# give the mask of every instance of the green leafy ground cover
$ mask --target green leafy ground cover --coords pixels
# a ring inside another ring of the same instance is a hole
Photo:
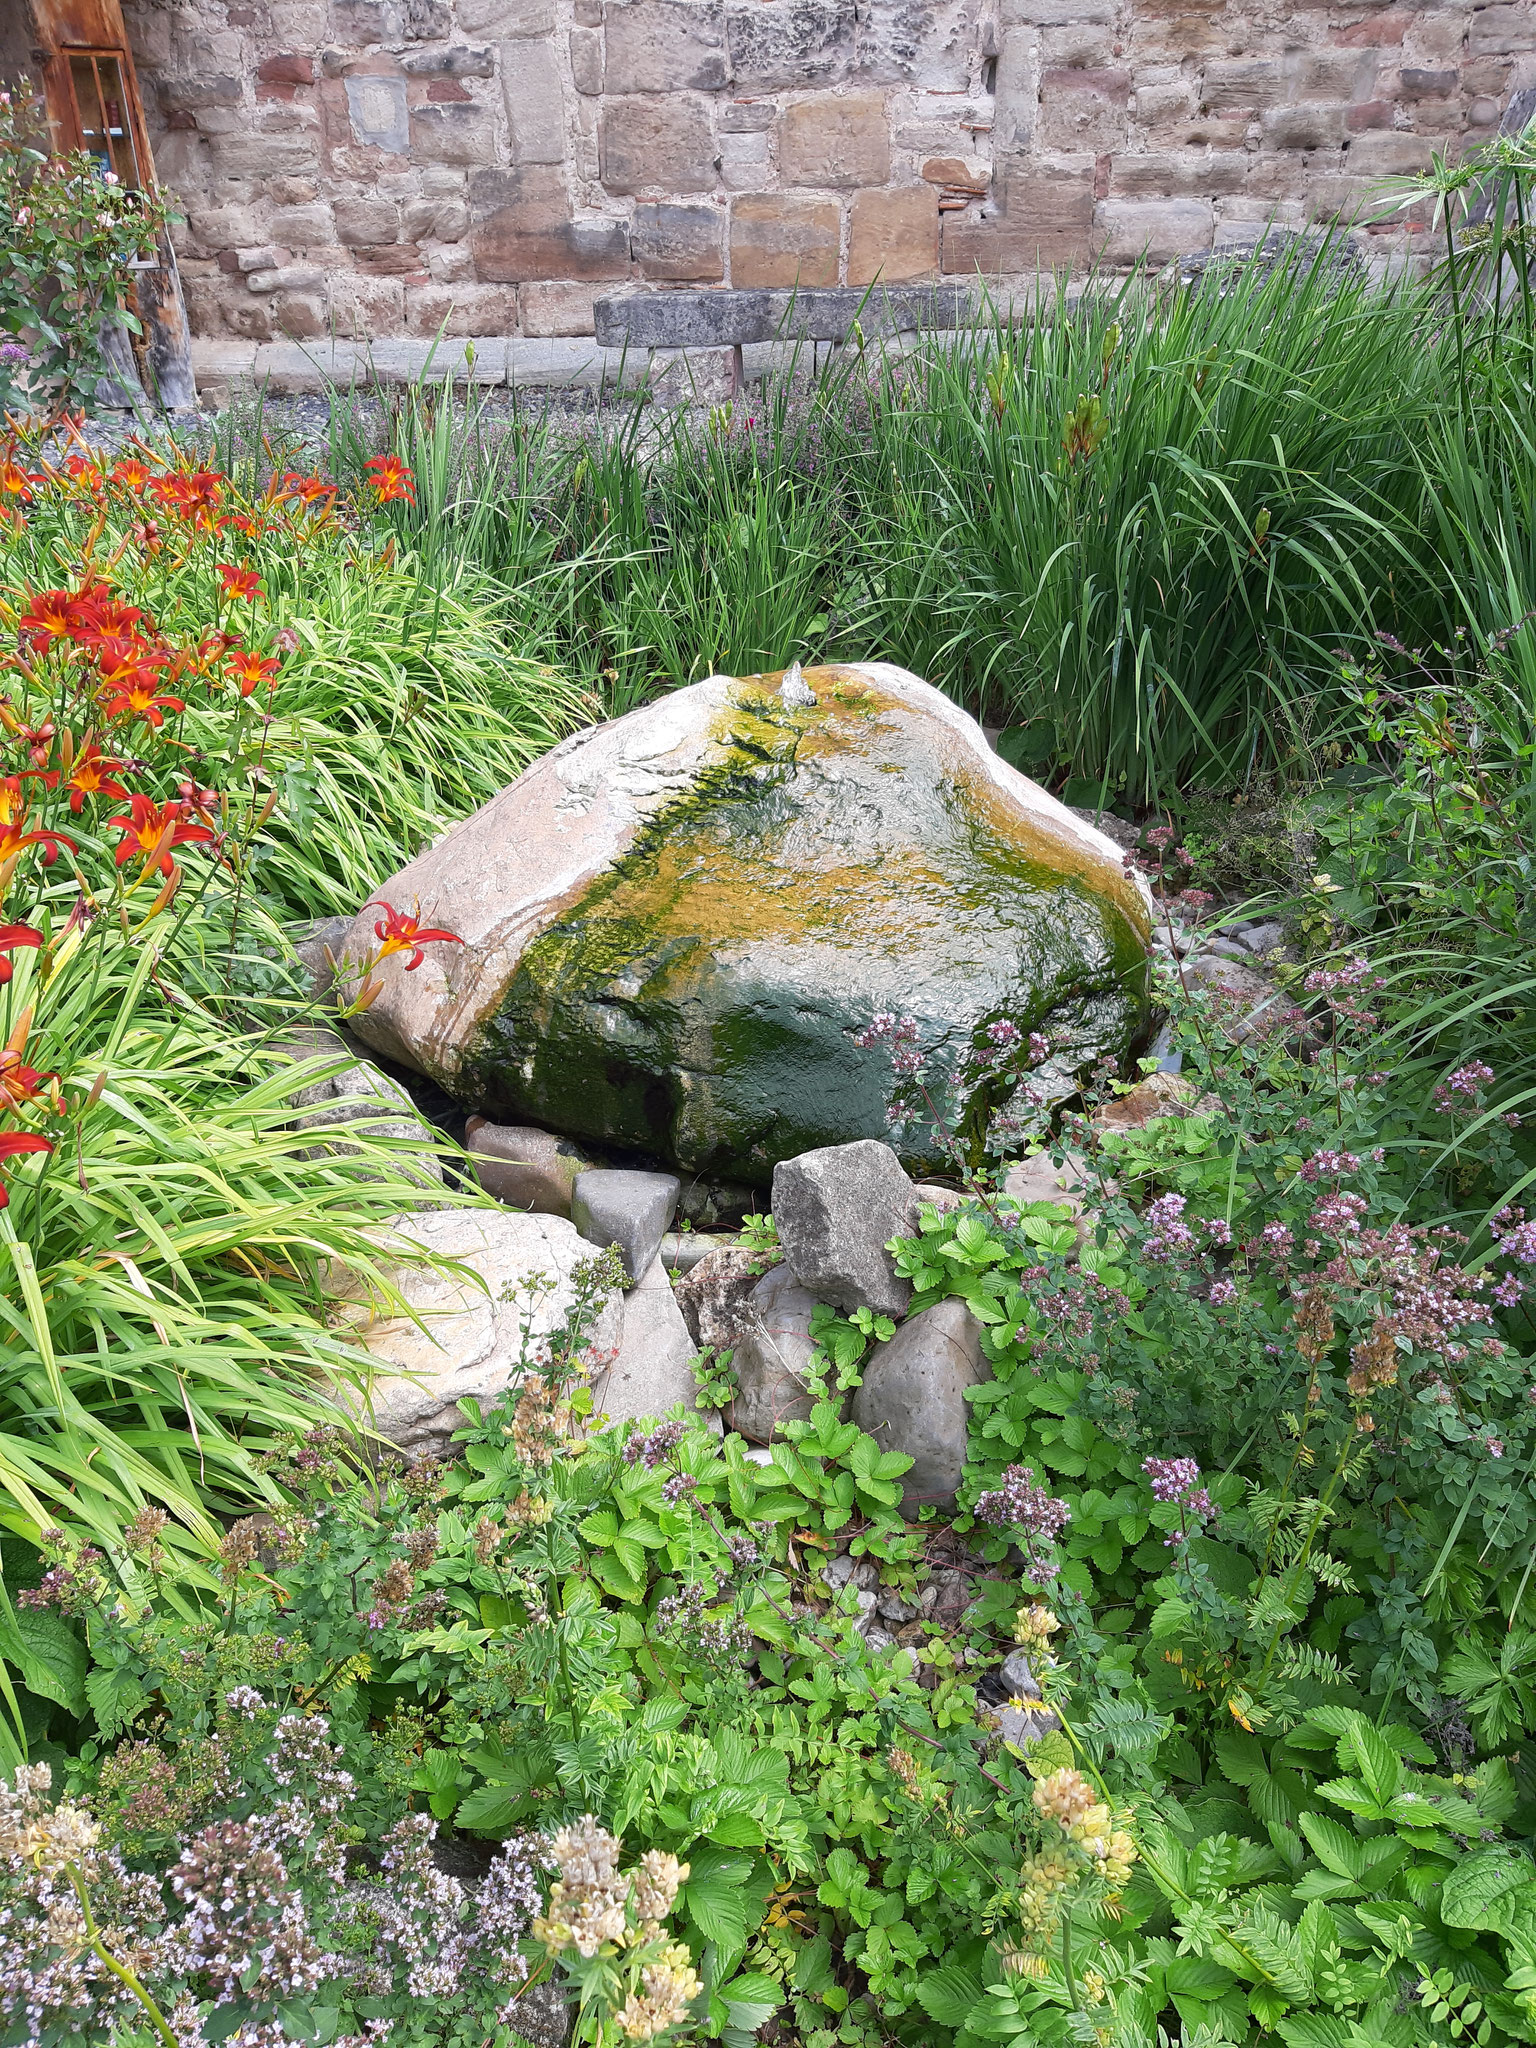
[[[368,455],[338,401],[333,455],[359,492],[286,487],[280,453],[170,489],[11,448],[4,487],[25,509],[0,535],[8,640],[5,895],[5,1134],[44,1141],[6,1157],[0,1652],[11,1789],[0,1795],[0,2021],[12,2042],[506,2044],[538,2032],[541,1985],[570,1989],[583,2042],[685,2038],[817,2048],[998,2043],[1348,2048],[1536,2039],[1536,1825],[1530,1162],[1531,489],[1528,328],[1334,275],[1280,273],[1159,303],[1138,292],[874,375],[870,364],[641,454],[641,418],[572,449],[520,429],[498,449],[418,392],[395,421],[416,482]],[[1293,949],[1267,1035],[1173,982],[1164,991],[1190,1090],[1180,1114],[1117,1133],[1093,1115],[1136,1077],[1100,1077],[1045,1139],[1086,1161],[1085,1218],[1007,1203],[984,1172],[896,1248],[920,1306],[958,1296],[981,1322],[992,1377],[973,1392],[969,1464],[954,1515],[901,1515],[902,1463],[842,1417],[879,1318],[824,1314],[822,1400],[762,1462],[688,1413],[636,1432],[594,1430],[580,1360],[606,1272],[596,1258],[568,1324],[435,1468],[376,1465],[325,1397],[348,1361],[318,1285],[326,1261],[367,1262],[365,1224],[418,1198],[419,1151],[382,1137],[316,1160],[289,1123],[278,1037],[305,1005],[282,935],[295,918],[345,908],[584,713],[551,653],[614,706],[703,672],[855,647],[907,659],[1012,726],[1014,756],[1137,811],[1165,894],[1241,889],[1283,918]],[[100,587],[143,614],[114,653],[86,617]],[[90,795],[75,770],[93,736],[126,786]],[[1264,828],[1222,821],[1264,766]],[[130,785],[159,822],[114,834]],[[121,655],[151,695],[107,681]]]

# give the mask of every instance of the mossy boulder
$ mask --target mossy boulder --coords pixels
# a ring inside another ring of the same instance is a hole
[[[393,878],[378,895],[460,935],[463,945],[436,944],[409,974],[398,955],[377,970],[383,992],[354,1022],[358,1036],[485,1113],[660,1158],[685,1171],[767,1184],[776,1163],[811,1148],[887,1134],[888,1055],[851,1041],[877,1011],[914,1015],[926,1042],[956,1057],[998,1018],[1052,1035],[1058,1082],[1106,1055],[1123,1059],[1146,1023],[1148,903],[1112,843],[991,752],[979,727],[939,692],[896,667],[866,664],[738,678],[717,676],[565,742]],[[375,912],[362,914],[347,945],[353,963],[367,955]],[[934,1163],[917,1140],[902,1158],[919,1170]]]

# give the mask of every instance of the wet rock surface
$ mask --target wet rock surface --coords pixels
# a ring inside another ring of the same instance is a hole
[[[354,1025],[367,1044],[432,1076],[456,1097],[499,1121],[537,1124],[581,1140],[648,1153],[682,1169],[764,1187],[778,1161],[822,1146],[885,1136],[889,1070],[885,1051],[852,1043],[878,1011],[912,1014],[925,1041],[959,1050],[997,1016],[1052,1033],[1064,1070],[1125,1052],[1145,1022],[1148,912],[1144,891],[1124,874],[1116,845],[992,754],[978,726],[938,692],[900,669],[870,664],[807,669],[786,702],[780,676],[716,677],[567,741],[387,883],[382,893],[461,935],[463,945],[436,949],[408,976],[393,959],[378,969],[384,992]],[[359,955],[368,934],[359,927],[345,949]]]

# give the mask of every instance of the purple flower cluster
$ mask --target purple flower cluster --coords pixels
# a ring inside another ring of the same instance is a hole
[[[1485,1090],[1495,1079],[1494,1070],[1481,1060],[1473,1060],[1449,1074],[1434,1089],[1433,1100],[1436,1107],[1447,1113],[1454,1113],[1459,1106],[1458,1096],[1474,1106]]]
[[[1527,1220],[1524,1208],[1506,1206],[1493,1217],[1489,1226],[1490,1233],[1499,1243],[1502,1254],[1522,1264],[1536,1264],[1536,1219]]]
[[[975,1519],[991,1526],[1022,1531],[1027,1536],[1049,1540],[1058,1539],[1072,1519],[1068,1505],[1054,1498],[1043,1488],[1036,1485],[1033,1468],[1015,1465],[1005,1469],[1000,1487],[982,1494],[974,1504]]]
[[[1353,1175],[1359,1171],[1361,1162],[1357,1155],[1342,1149],[1324,1149],[1313,1155],[1300,1169],[1300,1178],[1311,1185],[1325,1178],[1335,1180]]]
[[[1147,1477],[1154,1500],[1163,1504],[1177,1504],[1180,1510],[1180,1527],[1164,1539],[1166,1547],[1179,1549],[1189,1540],[1191,1520],[1197,1528],[1214,1521],[1219,1512],[1207,1489],[1198,1485],[1200,1470],[1197,1460],[1187,1457],[1160,1458],[1150,1457],[1143,1461],[1142,1468]]]
[[[647,1470],[654,1470],[670,1458],[687,1433],[687,1424],[678,1420],[661,1424],[648,1434],[638,1433],[631,1436],[624,1446],[624,1460],[631,1466],[643,1463]]]
[[[1144,1212],[1143,1220],[1147,1233],[1142,1244],[1142,1256],[1153,1263],[1166,1263],[1190,1255],[1195,1249],[1195,1236],[1183,1217],[1187,1204],[1184,1196],[1171,1192],[1155,1198]]]

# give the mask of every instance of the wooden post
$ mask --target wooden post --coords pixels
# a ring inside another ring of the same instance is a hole
[[[84,149],[128,189],[157,189],[134,67],[118,0],[32,0],[43,72],[45,102],[54,144],[60,151]],[[142,386],[168,411],[196,406],[187,321],[175,256],[167,233],[162,230],[154,257],[134,267],[129,296],[144,331],[132,340],[131,356]],[[127,365],[119,349],[112,365],[120,380]]]

